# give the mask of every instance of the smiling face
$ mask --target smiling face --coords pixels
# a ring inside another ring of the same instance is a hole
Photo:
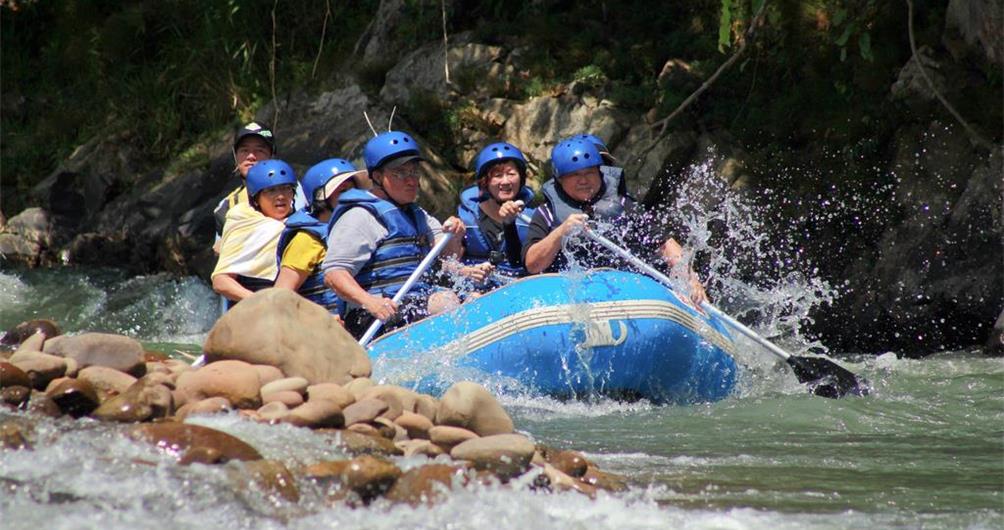
[[[587,202],[594,198],[601,188],[602,178],[598,167],[594,166],[578,170],[564,175],[559,178],[559,182],[564,192],[575,200],[582,202]]]
[[[395,168],[377,169],[374,173],[381,179],[381,186],[385,193],[394,201],[400,204],[408,204],[416,202],[420,184],[422,169],[418,161],[411,161]]]
[[[292,211],[292,207],[295,189],[292,185],[280,185],[264,189],[256,195],[255,200],[259,210],[266,216],[278,220],[282,220],[289,216]]]
[[[504,161],[490,166],[482,180],[482,186],[495,201],[500,204],[515,199],[520,191],[520,173],[517,165],[511,161]]]
[[[248,172],[253,165],[260,161],[271,159],[272,151],[267,142],[259,136],[251,135],[243,138],[238,144],[234,152],[238,171],[243,179],[246,179]]]

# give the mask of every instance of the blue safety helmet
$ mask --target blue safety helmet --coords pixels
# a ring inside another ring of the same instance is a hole
[[[554,178],[557,179],[565,175],[585,168],[602,166],[603,162],[601,155],[595,145],[578,137],[570,137],[559,142],[552,150],[551,160]]]
[[[527,160],[521,151],[513,145],[505,142],[497,142],[489,145],[482,149],[477,155],[475,165],[475,179],[481,179],[487,172],[488,168],[497,163],[505,161],[511,161],[515,163],[520,173],[521,179],[521,185],[525,183],[525,176],[527,165]]]
[[[326,197],[316,197],[317,190],[323,190],[325,186],[331,179],[340,174],[357,172],[357,168],[349,161],[339,158],[333,158],[319,162],[307,170],[302,180],[302,186],[309,204],[316,200],[322,200]]]
[[[422,159],[420,153],[418,144],[409,134],[398,131],[389,131],[380,134],[369,140],[364,147],[363,156],[367,171],[373,171],[378,169],[390,160],[407,157],[406,161]]]
[[[295,173],[291,166],[282,160],[274,159],[258,162],[252,166],[248,173],[246,181],[248,196],[253,199],[258,193],[265,189],[282,185],[288,185],[295,186],[297,182]]]
[[[612,155],[609,150],[604,141],[595,135],[586,133],[572,137],[574,138],[578,138],[592,143],[597,149],[606,164],[612,165],[616,163],[616,159]]]

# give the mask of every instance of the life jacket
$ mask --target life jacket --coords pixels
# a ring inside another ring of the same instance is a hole
[[[329,222],[329,231],[339,218],[352,208],[360,207],[365,209],[372,215],[388,230],[388,234],[382,239],[368,261],[355,277],[356,282],[371,294],[392,298],[413,272],[431,248],[432,234],[427,221],[427,213],[415,203],[400,207],[365,190],[351,189],[342,194]],[[428,283],[417,281],[412,291],[419,292],[430,289]]]
[[[213,212],[217,232],[217,236],[221,236],[224,226],[227,212],[238,204],[244,202],[248,202],[248,197],[243,179],[241,183],[234,191],[229,193],[226,197],[219,202],[216,208]]]
[[[602,186],[600,198],[588,203],[580,202],[568,196],[557,183],[555,179],[550,179],[544,183],[541,189],[547,201],[547,207],[541,210],[550,228],[556,227],[573,214],[580,213],[586,213],[584,209],[587,205],[592,210],[590,218],[597,220],[611,220],[620,217],[624,211],[625,197],[619,193],[620,182],[623,172],[609,171],[602,171],[603,167],[618,169],[610,166],[601,166]]]
[[[285,220],[286,228],[280,236],[277,248],[277,262],[282,266],[281,260],[285,251],[297,233],[302,231],[313,237],[322,245],[326,245],[330,225],[320,221],[302,208]],[[324,283],[324,273],[319,262],[309,274],[297,291],[302,296],[324,307],[333,314],[343,315],[346,304],[329,288]]]
[[[252,292],[256,292],[274,286],[274,281],[257,278],[241,275],[236,275],[236,281],[242,286]],[[225,309],[228,310],[238,303],[224,297],[225,303]]]
[[[618,183],[617,191],[620,196],[629,196],[627,189],[627,180],[624,176],[624,170],[622,167],[606,165],[601,165],[600,170],[602,175],[617,179]]]
[[[462,190],[458,207],[458,217],[463,221],[466,231],[464,241],[465,249],[462,261],[465,265],[476,265],[491,260],[491,252],[505,252],[505,245],[499,246],[498,241],[492,241],[481,231],[478,222],[480,216],[481,190],[476,184]],[[525,267],[521,264],[521,256],[515,256],[515,261],[520,265],[512,265],[510,258],[507,254],[501,263],[496,263],[496,270],[502,274],[511,277],[521,277],[527,274]],[[525,243],[529,225],[518,216],[515,223],[520,241]],[[531,204],[535,195],[529,187],[523,186],[517,196],[517,200],[522,200],[526,204]],[[528,218],[533,217],[534,209],[528,208],[523,211]]]

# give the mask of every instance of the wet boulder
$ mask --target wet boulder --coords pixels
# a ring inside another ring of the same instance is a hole
[[[78,380],[85,381],[91,384],[97,392],[100,401],[103,402],[126,391],[132,385],[138,380],[130,375],[114,369],[102,366],[92,366],[87,368],[80,370],[77,376]]]
[[[401,455],[402,451],[391,442],[383,437],[360,433],[347,429],[343,430],[337,429],[322,429],[315,432],[329,438],[331,443],[346,452],[353,455],[372,454],[394,456]]]
[[[598,488],[591,484],[586,483],[576,479],[564,472],[549,464],[544,464],[543,469],[544,476],[548,479],[551,489],[555,491],[575,491],[586,495],[590,497],[595,497]]]
[[[261,393],[263,397],[270,393],[284,391],[291,391],[302,394],[305,392],[309,384],[303,377],[289,377],[272,381],[261,386]]]
[[[548,463],[558,470],[572,477],[577,478],[584,476],[589,466],[589,462],[581,453],[566,450],[562,451],[548,452],[546,458]]]
[[[449,449],[468,440],[478,438],[477,433],[463,428],[450,426],[438,425],[429,429],[429,439],[434,443],[443,448]]]
[[[100,403],[97,392],[87,380],[64,378],[47,388],[46,393],[59,407],[62,412],[75,418],[86,416],[96,409]]]
[[[258,408],[261,404],[259,372],[251,365],[245,362],[236,360],[225,360],[210,363],[196,370],[182,373],[176,381],[177,392],[184,403],[196,401],[211,397],[224,397],[235,407],[244,409]]]
[[[610,492],[621,492],[628,490],[628,482],[624,477],[606,472],[600,470],[594,466],[590,465],[587,469],[586,473],[580,478],[582,482]]]
[[[0,362],[0,388],[15,386],[31,387],[31,380],[25,372],[16,366],[8,362]]]
[[[267,403],[257,410],[259,418],[267,422],[281,422],[289,413],[289,408],[283,401],[275,401]]]
[[[285,378],[285,375],[277,367],[269,365],[257,364],[253,367],[258,371],[260,382],[263,388],[270,383]]]
[[[320,383],[320,384],[308,386],[306,390],[308,398],[308,400],[321,399],[325,399],[334,402],[344,409],[355,402],[355,397],[343,386],[333,383]]]
[[[242,301],[217,321],[206,339],[204,350],[209,361],[228,359],[240,360],[254,364],[266,364],[278,367],[285,375],[302,377],[312,384],[326,382],[347,383],[356,377],[369,376],[371,369],[370,361],[365,351],[327,310],[287,289],[273,288],[260,291]]]
[[[289,408],[297,407],[305,402],[303,395],[297,392],[288,390],[283,390],[267,393],[262,392],[262,403],[267,404],[277,402],[284,404]]]
[[[44,352],[62,357],[73,358],[81,369],[93,366],[102,366],[114,369],[138,377],[145,375],[146,366],[145,361],[145,352],[141,344],[134,339],[120,335],[101,333],[85,333],[74,336],[61,336],[45,340]]]
[[[36,415],[45,416],[53,418],[60,417],[62,412],[54,400],[44,393],[40,391],[32,390],[26,404],[21,407],[31,415]]]
[[[37,352],[21,352],[12,357],[9,362],[26,374],[31,382],[31,387],[37,390],[44,390],[51,381],[66,374],[67,364],[66,360],[60,357]]]
[[[47,339],[45,333],[41,331],[37,331],[28,337],[18,345],[16,352],[29,351],[43,351],[44,345],[44,341]]]
[[[407,432],[409,438],[414,439],[429,439],[429,431],[433,427],[433,423],[426,417],[420,414],[413,412],[405,411],[393,421]]]
[[[402,450],[405,457],[420,455],[426,456],[430,458],[434,458],[440,455],[447,454],[445,450],[428,440],[420,439],[410,439],[395,442],[395,446]]]
[[[32,389],[28,386],[8,386],[0,390],[0,401],[5,404],[15,408],[20,408],[26,405],[32,393]]]
[[[31,267],[42,265],[52,261],[52,253],[50,249],[54,239],[52,217],[49,212],[42,208],[32,207],[24,210],[9,220],[0,232],[0,255],[4,261]]]
[[[206,415],[226,413],[234,409],[231,403],[225,397],[212,397],[201,400],[187,403],[177,409],[175,413],[175,417],[178,421],[182,421],[189,416],[198,415]]]
[[[374,420],[388,409],[388,404],[383,400],[376,398],[365,398],[350,405],[344,409],[344,419],[346,425],[351,425],[357,423],[366,423]]]
[[[170,389],[164,385],[157,382],[154,378],[144,377],[137,381],[121,394],[110,399],[102,404],[92,412],[91,416],[106,421],[129,422],[138,422],[167,417],[174,413],[173,400]]]
[[[439,403],[435,421],[436,425],[446,425],[464,428],[472,431],[481,436],[512,433],[515,429],[512,420],[495,398],[483,387],[473,382],[459,382],[450,387],[442,397]]]
[[[32,449],[31,439],[34,433],[35,425],[25,418],[9,417],[0,422],[0,449],[16,450],[27,449]]]
[[[354,400],[360,399],[366,391],[377,384],[368,377],[358,377],[342,386],[352,395]]]
[[[320,399],[309,401],[300,405],[293,409],[281,421],[300,427],[321,428],[340,428],[344,426],[345,421],[342,409],[335,402]]]
[[[211,463],[222,463],[232,460],[249,461],[262,459],[260,453],[242,440],[224,432],[198,425],[171,422],[142,424],[126,432],[130,438],[150,443],[181,460],[188,454],[210,456]]]
[[[300,497],[294,477],[287,467],[282,462],[262,459],[243,462],[239,465],[227,467],[227,473],[234,487],[239,491],[244,491],[250,485],[269,496],[275,495],[289,502],[298,502]]]
[[[514,476],[526,470],[529,466],[535,451],[535,446],[529,439],[524,436],[516,434],[500,434],[468,440],[452,448],[449,455],[454,459],[471,461],[476,469],[491,471],[503,478]]]
[[[402,474],[401,470],[391,462],[383,458],[370,455],[363,455],[348,461],[332,461],[316,463],[305,468],[304,475],[308,478],[321,483],[335,482],[342,487],[355,492],[365,503],[387,491]]]
[[[467,471],[463,466],[443,464],[429,464],[419,467],[410,469],[397,479],[386,495],[387,500],[397,503],[405,503],[415,506],[423,504],[430,505],[442,500],[444,496],[444,492],[467,483]]]

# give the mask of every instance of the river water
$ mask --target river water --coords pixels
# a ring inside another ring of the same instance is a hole
[[[835,353],[844,365],[872,381],[875,391],[868,397],[831,400],[807,394],[787,369],[752,344],[740,342],[740,361],[746,366],[736,394],[720,402],[687,406],[658,406],[601,400],[565,402],[525,395],[504,395],[501,399],[520,430],[549,445],[581,451],[604,470],[628,477],[630,490],[592,500],[577,494],[544,494],[525,487],[482,486],[455,492],[441,505],[417,508],[379,504],[357,509],[329,506],[309,484],[302,484],[299,502],[283,501],[234,484],[225,466],[178,466],[149,447],[126,440],[119,427],[88,420],[35,420],[36,444],[34,450],[0,451],[0,520],[3,528],[323,528],[346,527],[385,528],[750,528],[1004,528],[1004,359],[983,357],[980,352],[939,352],[923,360]],[[0,329],[30,318],[53,318],[67,331],[109,331],[137,337],[152,349],[196,351],[214,321],[217,300],[201,280],[160,275],[131,277],[113,270],[0,271]],[[340,456],[308,430],[250,423],[232,415],[190,420],[238,435],[265,455],[292,466]],[[22,416],[5,410],[0,420]],[[401,460],[403,468],[423,463]]]

